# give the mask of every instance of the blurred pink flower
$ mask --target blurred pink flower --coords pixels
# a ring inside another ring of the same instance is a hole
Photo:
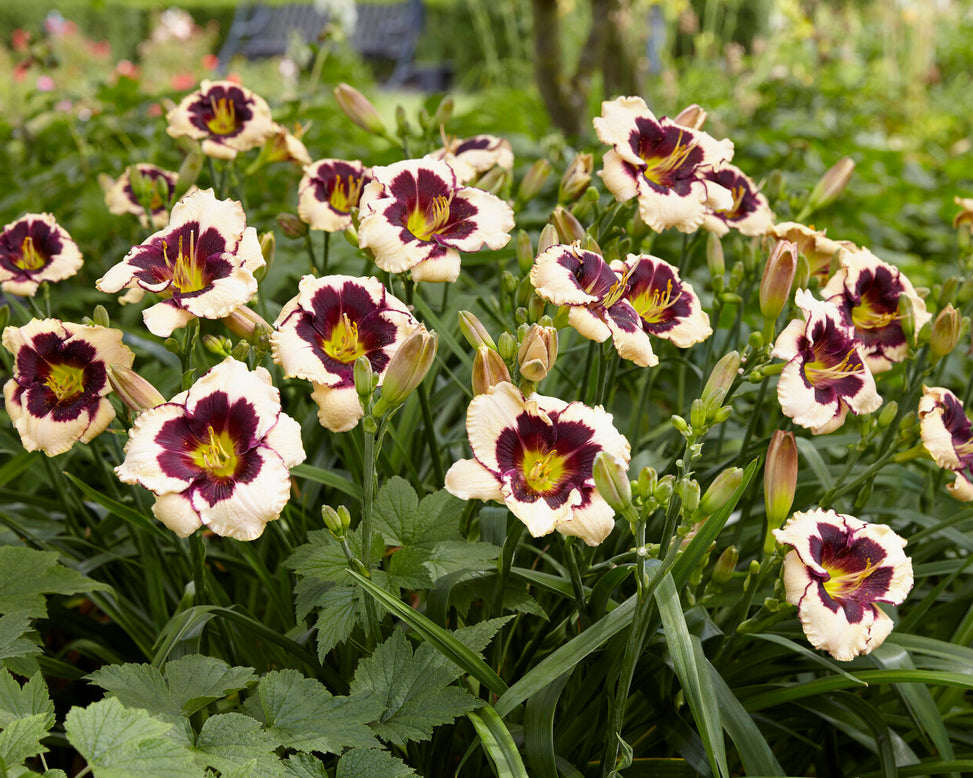
[[[202,57],[201,63],[206,70],[215,71],[219,64],[219,58],[216,54],[209,53]]]
[[[46,92],[53,91],[55,87],[55,80],[50,76],[45,74],[38,76],[36,83],[36,87],[38,91]]]
[[[182,90],[191,89],[196,83],[196,78],[192,72],[188,71],[184,71],[173,75],[171,79],[171,85],[174,90]]]

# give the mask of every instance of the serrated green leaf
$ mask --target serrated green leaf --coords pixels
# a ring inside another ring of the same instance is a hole
[[[0,729],[5,728],[14,720],[40,714],[47,715],[47,728],[53,726],[55,718],[54,706],[50,698],[44,678],[38,673],[31,677],[22,687],[7,670],[0,671]]]
[[[307,576],[319,581],[348,585],[354,584],[354,580],[348,572],[348,561],[341,546],[326,529],[308,532],[308,543],[298,547],[286,561],[285,565],[294,570],[298,576]],[[349,547],[356,558],[361,558],[361,536],[359,531],[355,530],[346,535]],[[372,559],[380,559],[385,551],[384,543],[376,532],[372,540]]]
[[[48,750],[40,744],[40,740],[46,736],[51,725],[48,713],[39,713],[34,715],[18,718],[11,721],[0,732],[0,760],[8,768],[21,764],[27,759]]]
[[[233,667],[218,659],[200,655],[188,655],[166,664],[164,673],[149,664],[106,665],[88,676],[89,680],[114,695],[126,707],[143,708],[168,720],[189,716],[206,705],[246,686],[253,676],[253,668]]]
[[[244,707],[245,712],[264,723],[268,732],[284,746],[303,751],[318,751],[337,753],[348,747],[374,748],[378,744],[367,724],[376,720],[383,710],[381,700],[359,697],[335,697],[318,681],[303,676],[295,670],[273,671],[263,677],[254,693],[248,699]]]
[[[340,643],[348,639],[357,624],[361,622],[363,609],[360,589],[351,587],[335,585],[328,588],[318,601],[319,608],[318,617],[315,626],[317,633],[319,661],[323,663],[325,656]]]
[[[481,570],[494,569],[501,549],[489,543],[479,542],[468,542],[464,540],[445,540],[433,544],[424,563],[434,582],[446,575],[463,570]]]
[[[459,540],[459,519],[463,505],[462,501],[442,489],[424,497],[420,503],[416,494],[409,482],[397,475],[385,483],[376,496],[374,514],[374,529],[383,535],[388,545],[408,547],[416,546],[427,548],[440,541]]]
[[[335,778],[405,778],[416,775],[414,770],[387,751],[378,750],[352,749],[343,755],[339,761]]]
[[[450,685],[461,670],[451,663],[445,663],[441,655],[426,645],[427,650],[414,653],[411,646],[401,632],[396,631],[385,642],[378,646],[372,656],[360,661],[350,687],[353,694],[374,696],[385,707],[380,719],[372,728],[382,737],[402,747],[407,741],[429,739],[435,727],[452,721],[477,707],[481,703],[464,689]]]
[[[191,751],[185,746],[166,735],[173,725],[151,717],[145,710],[125,708],[116,698],[109,698],[93,704],[84,709],[75,707],[68,712],[65,721],[65,732],[70,743],[84,758],[92,768],[95,778],[132,778],[136,776],[152,776],[156,778],[201,778],[204,771],[195,764]]]
[[[46,594],[71,594],[86,592],[111,590],[109,586],[91,579],[58,563],[58,556],[56,552],[40,551],[24,547],[2,546],[0,550],[0,614],[7,614],[23,610],[29,617],[47,617]]]
[[[289,778],[330,778],[329,774],[321,761],[312,755],[299,753],[288,757],[283,763],[285,769],[283,774]]]
[[[233,712],[211,716],[205,721],[195,741],[194,752],[197,763],[220,771],[221,775],[225,776],[236,771],[244,771],[254,778],[275,778],[283,772],[280,761],[274,752],[279,743],[273,736],[262,728],[259,722],[248,716]]]
[[[19,658],[41,653],[40,647],[34,641],[21,637],[31,629],[31,618],[25,610],[0,616],[0,662],[9,659]]]

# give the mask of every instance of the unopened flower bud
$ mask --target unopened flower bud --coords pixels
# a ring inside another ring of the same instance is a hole
[[[811,211],[824,207],[835,201],[846,187],[853,173],[856,164],[850,157],[844,157],[829,169],[816,184],[809,197],[807,209]]]
[[[689,516],[695,513],[700,504],[700,486],[694,479],[683,478],[675,483],[674,490],[679,497],[683,507],[684,515]]]
[[[661,506],[667,505],[673,492],[675,479],[673,475],[669,474],[659,480],[653,492],[653,496],[658,504]]]
[[[359,240],[357,231],[353,225],[350,225],[342,231],[342,234],[348,243],[355,248],[359,248]]]
[[[517,197],[518,201],[522,202],[526,202],[532,199],[540,192],[551,173],[551,166],[549,161],[545,158],[541,158],[536,161],[528,171],[521,183]]]
[[[711,515],[721,509],[732,497],[741,484],[743,477],[743,470],[738,467],[732,467],[721,472],[707,489],[700,501],[700,511],[705,515]]]
[[[341,520],[337,511],[330,506],[326,505],[321,508],[322,520],[331,534],[338,538],[342,537],[344,533]]]
[[[474,358],[472,372],[472,387],[475,395],[484,394],[492,387],[503,382],[511,382],[511,377],[506,364],[498,351],[481,345],[477,350]]]
[[[715,564],[711,578],[712,583],[720,586],[726,583],[731,577],[739,560],[739,552],[737,548],[731,545],[723,551]]]
[[[798,454],[795,437],[792,432],[776,430],[771,438],[764,467],[764,486],[765,508],[768,524],[768,530],[778,529],[790,513],[795,493],[798,474]]]
[[[592,153],[578,153],[566,170],[560,181],[558,199],[560,203],[571,203],[587,191],[592,179],[593,157]]]
[[[538,242],[537,249],[537,254],[539,255],[552,246],[561,243],[556,226],[551,223],[547,223],[541,231]]]
[[[593,476],[596,489],[601,496],[616,513],[623,513],[628,509],[632,500],[631,486],[628,477],[625,463],[602,450],[595,456],[593,466]]]
[[[375,108],[361,92],[346,83],[340,83],[334,90],[334,95],[339,106],[346,116],[365,131],[383,137],[387,136],[387,131]]]
[[[729,419],[733,412],[733,408],[729,406],[723,406],[717,410],[713,416],[713,423],[717,425],[722,423]]]
[[[658,478],[657,473],[654,468],[646,466],[640,470],[637,481],[639,495],[644,499],[652,498],[658,482]]]
[[[682,416],[677,415],[673,415],[670,420],[673,427],[682,434],[688,433],[690,426]]]
[[[604,253],[594,237],[591,235],[586,233],[581,240],[581,248],[588,251],[604,256]]]
[[[230,332],[240,338],[246,339],[249,343],[253,343],[269,335],[272,331],[272,327],[254,310],[244,305],[237,308],[228,315],[220,320]]]
[[[436,126],[441,126],[449,122],[453,114],[454,108],[454,101],[452,97],[446,96],[440,102],[436,110],[434,117],[434,122]]]
[[[504,332],[499,337],[497,341],[497,348],[502,358],[507,362],[511,362],[514,358],[518,351],[517,339],[509,332]]]
[[[878,424],[880,428],[886,428],[894,422],[898,413],[898,406],[896,401],[890,400],[884,404],[878,418]]]
[[[297,215],[284,212],[277,215],[276,219],[285,236],[294,239],[304,237],[308,232],[308,227]]]
[[[930,363],[935,364],[945,356],[952,352],[958,342],[961,333],[962,325],[960,313],[949,303],[939,313],[933,322],[930,337]]]
[[[556,229],[560,243],[570,243],[583,240],[586,234],[584,228],[578,220],[567,210],[560,205],[555,207],[551,219]]]
[[[166,402],[165,398],[161,394],[152,384],[130,368],[123,365],[111,364],[107,370],[109,382],[113,390],[127,407],[137,414]]]
[[[496,350],[496,343],[480,320],[471,312],[462,309],[458,314],[459,326],[462,333],[471,347],[476,348],[485,347]]]
[[[490,193],[495,195],[499,195],[506,185],[509,176],[509,172],[500,167],[495,166],[482,175],[476,182],[476,188]]]
[[[241,340],[233,346],[230,352],[230,356],[236,360],[242,362],[246,360],[250,352],[250,344],[244,340]]]
[[[709,114],[697,104],[691,104],[679,112],[676,117],[672,120],[674,124],[693,130],[700,130],[704,124]]]
[[[355,389],[364,408],[367,404],[374,389],[373,372],[370,360],[367,356],[361,356],[356,359],[353,368],[353,377]]]
[[[768,321],[775,321],[788,301],[796,272],[797,262],[797,246],[793,242],[781,240],[776,244],[766,264],[760,286],[759,297],[761,314]]]
[[[741,362],[739,353],[734,350],[723,356],[715,365],[702,391],[701,398],[707,410],[707,415],[714,413],[722,403],[737,376]]]
[[[528,321],[536,322],[544,315],[546,308],[546,304],[545,300],[536,294],[532,294],[528,302]]]
[[[707,238],[706,251],[706,261],[710,276],[714,278],[718,277],[722,278],[726,270],[725,263],[724,253],[720,237],[713,233],[709,233]]]
[[[102,305],[100,304],[95,306],[92,315],[91,320],[95,325],[107,328],[110,328],[110,318],[107,309]]]
[[[173,198],[177,200],[183,196],[196,182],[202,169],[206,156],[198,149],[187,154],[178,172],[173,194]]]
[[[558,351],[558,338],[557,331],[552,327],[543,327],[537,324],[532,324],[528,330],[520,346],[517,359],[521,375],[531,381],[538,382],[544,379],[553,367]]]
[[[690,424],[694,431],[700,433],[705,430],[707,417],[706,408],[705,403],[700,399],[694,399],[691,405],[690,420]]]
[[[276,253],[276,240],[273,231],[268,230],[259,236],[259,241],[262,255],[265,262],[264,272],[266,272],[274,262]]]
[[[429,370],[435,358],[438,342],[438,333],[419,328],[407,337],[389,361],[382,386],[382,393],[375,407],[375,415],[380,416],[403,403],[421,382]]]
[[[524,229],[518,231],[515,243],[516,255],[519,267],[522,273],[528,273],[534,261],[534,252],[530,236]]]
[[[960,284],[960,279],[956,276],[949,276],[942,284],[937,298],[940,305],[944,305],[948,303],[954,302],[956,298],[956,294]]]
[[[807,289],[809,284],[811,275],[810,264],[807,257],[803,254],[799,254],[797,260],[797,267],[795,275],[795,280],[792,288],[799,289]]]
[[[216,355],[222,357],[230,356],[232,349],[232,343],[228,338],[221,336],[217,336],[206,334],[201,339],[203,345],[207,350]]]

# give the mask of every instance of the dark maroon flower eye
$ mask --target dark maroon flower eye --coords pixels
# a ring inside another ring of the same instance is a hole
[[[43,281],[55,282],[66,279],[77,273],[82,264],[82,255],[66,230],[59,226],[51,214],[28,214],[5,226],[0,234],[0,287],[4,293],[33,297]]]

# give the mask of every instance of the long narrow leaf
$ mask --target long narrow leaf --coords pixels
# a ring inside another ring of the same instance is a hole
[[[443,654],[497,695],[503,695],[507,690],[507,685],[483,659],[449,632],[440,627],[424,615],[410,607],[368,579],[352,570],[348,573],[357,580],[368,594],[391,613],[404,621],[431,643]]]
[[[305,479],[331,487],[359,501],[363,498],[360,485],[336,473],[320,468],[305,464],[301,464],[291,469],[291,475],[296,477]]]
[[[535,778],[559,778],[554,741],[554,721],[558,700],[571,674],[567,672],[553,683],[530,698],[527,703],[524,724],[524,748],[527,759]]]
[[[681,603],[671,574],[666,573],[662,578],[654,594],[664,628],[667,647],[677,676],[684,691],[704,745],[710,766],[714,774],[729,776],[719,710],[709,671],[697,661],[702,657],[701,646],[697,654],[698,639],[694,639],[689,633]]]
[[[492,707],[486,705],[476,713],[467,713],[477,732],[485,751],[494,765],[498,778],[530,778],[512,737],[500,717]]]
[[[162,539],[171,540],[171,534],[166,531],[154,520],[138,511],[103,494],[72,474],[65,471],[64,475],[83,493],[81,494],[97,503],[112,513],[140,530],[146,531]]]

